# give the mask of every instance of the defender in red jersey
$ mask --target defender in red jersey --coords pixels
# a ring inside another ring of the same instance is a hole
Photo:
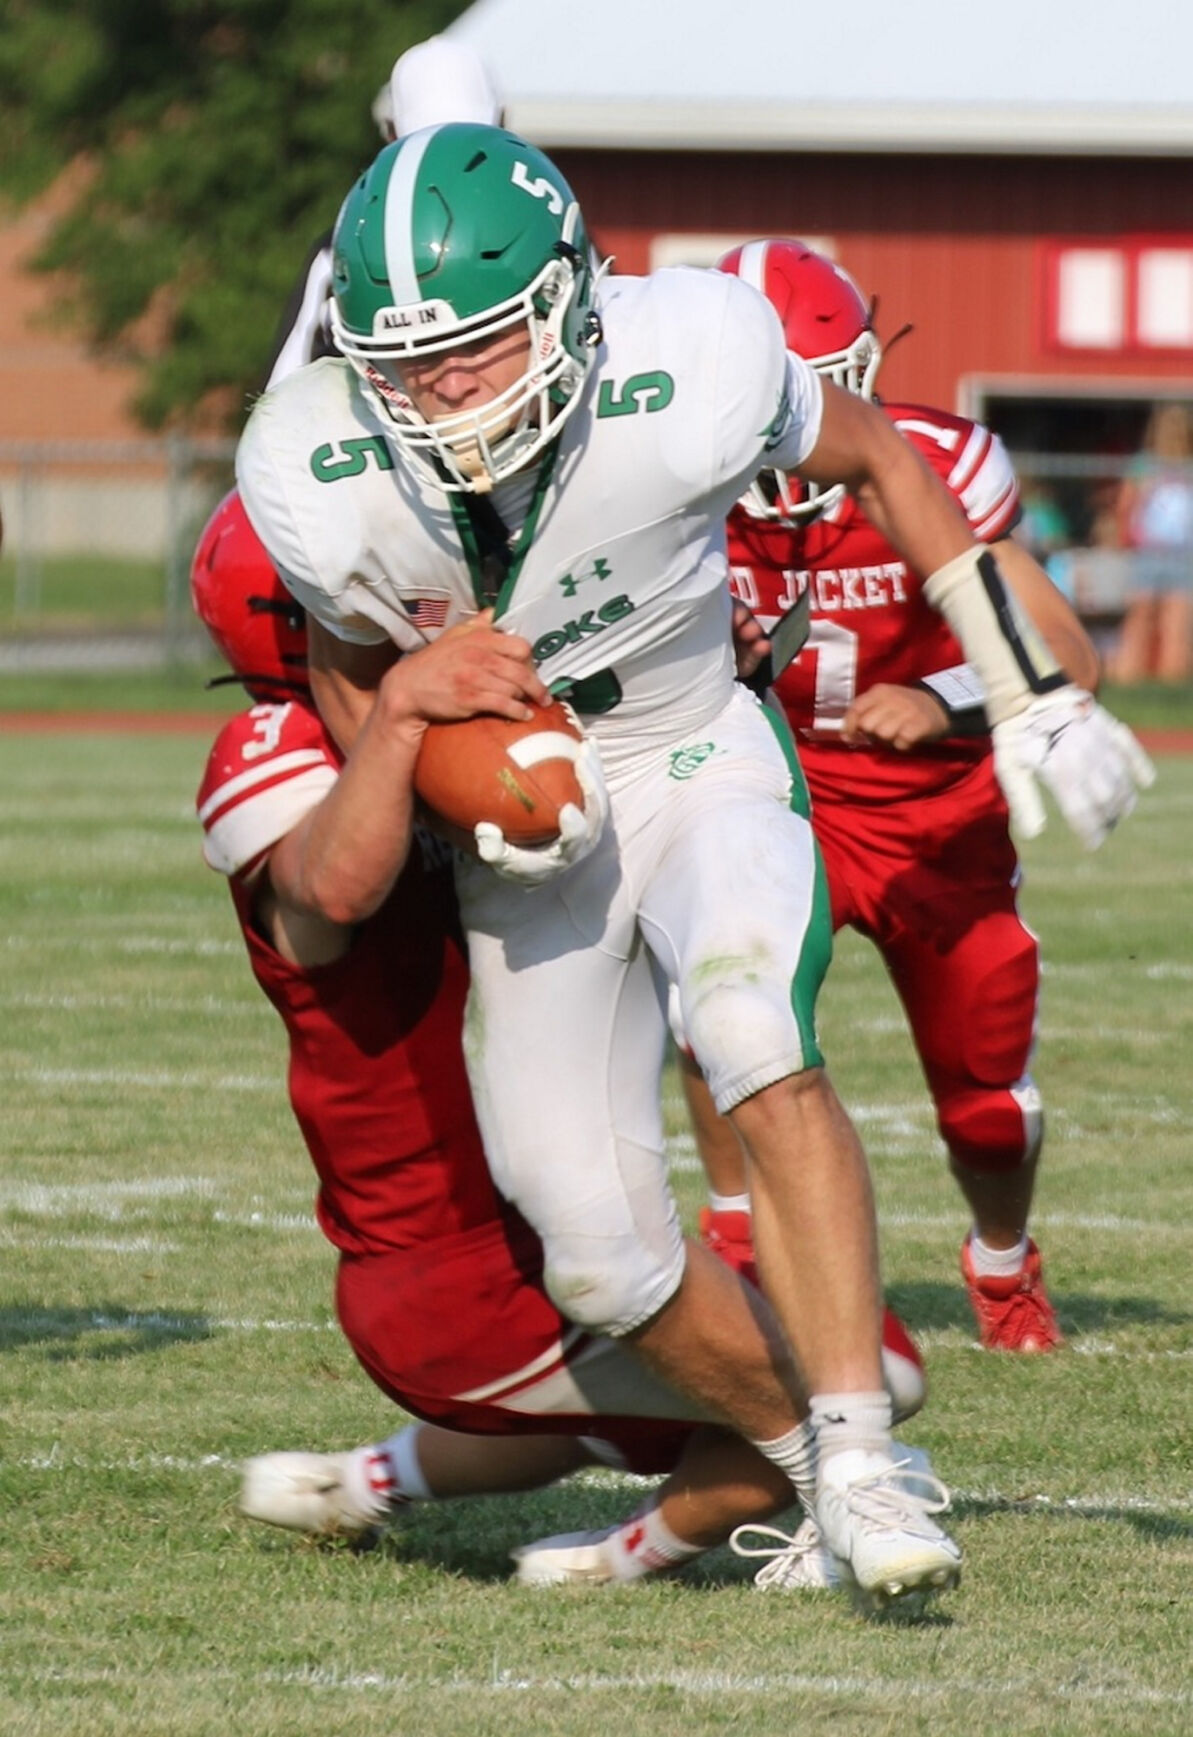
[[[956,1177],[973,1213],[974,1228],[963,1249],[963,1269],[984,1346],[1047,1351],[1061,1338],[1026,1228],[1043,1130],[1039,1094],[1029,1071],[1035,1031],[1039,963],[1036,939],[1020,919],[1015,898],[1019,872],[983,712],[981,689],[945,619],[926,601],[923,584],[844,490],[809,500],[784,498],[786,485],[763,477],[730,515],[729,546],[733,590],[768,632],[807,593],[810,625],[806,645],[773,686],[798,742],[836,927],[849,924],[878,945],[906,1011]],[[1011,534],[1019,515],[1019,487],[999,437],[965,417],[914,405],[883,405],[885,412],[956,497],[977,538],[994,546],[1000,568],[1071,680],[1092,691],[1098,683],[1097,655],[1069,606]],[[853,391],[870,395],[881,357],[868,306],[848,274],[799,243],[775,241],[735,249],[720,265],[763,290],[783,318],[789,346]],[[700,1103],[697,1126],[728,1168],[713,1167],[713,1185],[722,1197],[739,1193],[734,1146]]]
[[[232,500],[223,504],[197,555],[192,585],[199,614],[215,623],[221,647],[254,695],[273,696],[225,725],[211,755],[198,797],[208,864],[227,875],[254,973],[288,1029],[290,1098],[319,1177],[318,1219],[340,1254],[336,1309],[348,1340],[378,1388],[425,1423],[346,1454],[273,1453],[248,1462],[241,1507],[249,1516],[306,1532],[363,1532],[408,1499],[531,1487],[594,1461],[673,1475],[636,1515],[607,1534],[545,1541],[519,1553],[519,1575],[530,1582],[625,1579],[678,1563],[793,1499],[787,1478],[743,1440],[707,1427],[621,1343],[585,1333],[563,1319],[542,1290],[542,1245],[492,1185],[474,1117],[460,1042],[467,974],[446,853],[413,825],[412,769],[421,733],[410,720],[445,712],[444,693],[517,691],[526,644],[469,624],[394,668],[368,726],[345,763],[309,703],[293,658],[283,670],[279,643],[296,630],[282,590]],[[746,1378],[775,1385],[776,1434],[799,1424],[769,1365],[775,1345],[757,1323],[758,1302],[732,1281],[726,1291]],[[790,1585],[824,1585],[832,1570],[815,1534],[806,1532],[782,1549]],[[922,1400],[922,1377],[913,1347],[900,1347],[914,1389],[904,1414]],[[478,708],[468,699],[447,715]]]

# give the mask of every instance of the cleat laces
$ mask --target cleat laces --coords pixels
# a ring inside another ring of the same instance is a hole
[[[945,1511],[951,1503],[950,1489],[933,1473],[918,1467],[912,1458],[904,1458],[880,1467],[853,1480],[838,1491],[852,1514],[865,1525],[888,1531],[895,1528],[913,1536],[934,1540],[941,1533],[932,1516]]]
[[[794,1587],[827,1587],[836,1583],[836,1575],[831,1556],[814,1522],[806,1519],[793,1535],[764,1524],[747,1524],[737,1527],[728,1541],[733,1552],[744,1559],[763,1559],[763,1564],[754,1575],[754,1585],[761,1589],[788,1589]],[[758,1544],[746,1540],[764,1540]]]

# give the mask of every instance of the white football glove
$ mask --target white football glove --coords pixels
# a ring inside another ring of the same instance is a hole
[[[1150,759],[1130,729],[1100,706],[1090,693],[1069,683],[1040,696],[1022,711],[996,725],[992,731],[995,769],[1017,831],[1028,839],[1042,832],[1046,818],[1038,783],[1042,782],[1052,793],[1069,826],[1089,849],[1096,849],[1120,820],[1134,809],[1137,790],[1153,785],[1156,774]]]
[[[497,824],[483,821],[474,827],[478,856],[501,876],[530,888],[552,879],[587,856],[599,840],[608,817],[609,802],[597,745],[589,737],[578,744],[574,760],[576,777],[584,798],[583,809],[570,802],[559,810],[559,837],[547,845],[532,847],[510,844]]]

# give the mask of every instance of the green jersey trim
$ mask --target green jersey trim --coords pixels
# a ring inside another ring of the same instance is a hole
[[[817,997],[831,961],[833,946],[831,904],[821,851],[813,835],[814,877],[812,908],[791,985],[791,1003],[798,1030],[804,1068],[824,1066],[824,1057],[819,1047],[815,1018]],[[791,776],[790,808],[803,818],[810,820],[811,806],[807,788],[791,733],[785,716],[769,705],[763,704],[762,711],[786,760]]]

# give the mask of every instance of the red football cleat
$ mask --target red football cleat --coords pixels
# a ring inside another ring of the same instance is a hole
[[[986,1349],[1033,1353],[1047,1352],[1058,1347],[1064,1341],[1055,1313],[1043,1283],[1041,1258],[1034,1242],[1029,1240],[1026,1261],[1019,1274],[1008,1277],[980,1275],[974,1270],[968,1238],[961,1250],[961,1268],[978,1326],[981,1344]]]
[[[752,1235],[751,1215],[747,1212],[735,1211],[716,1212],[709,1206],[701,1210],[699,1220],[699,1236],[704,1245],[735,1271],[757,1287],[759,1280]]]

